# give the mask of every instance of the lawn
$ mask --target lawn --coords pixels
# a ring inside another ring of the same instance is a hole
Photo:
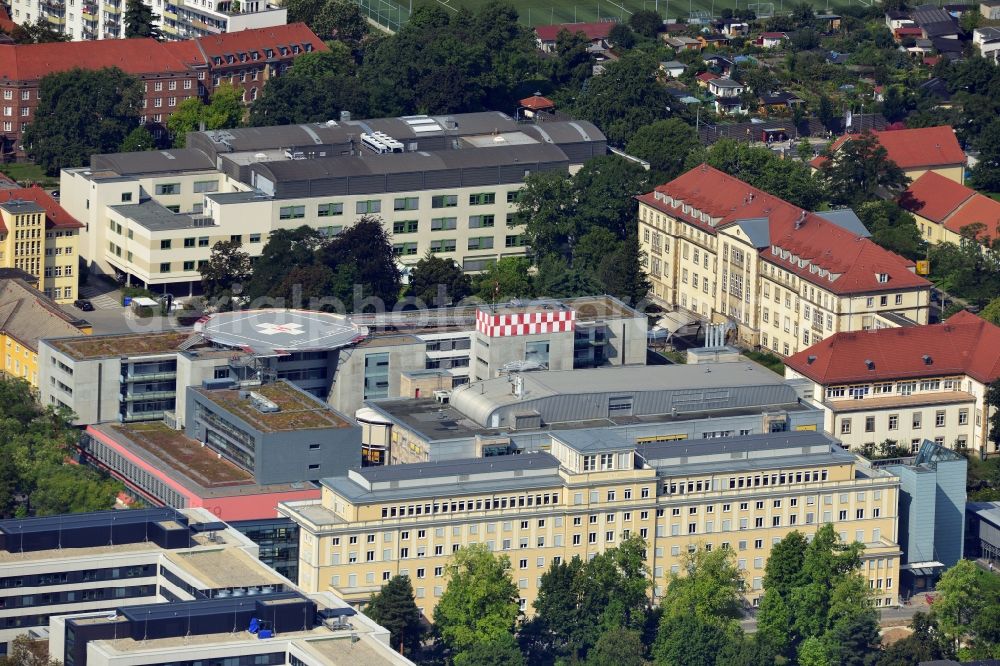
[[[59,180],[58,177],[48,177],[39,165],[31,163],[10,163],[8,164],[0,164],[0,172],[21,184],[27,185],[36,183],[46,188],[58,187]]]
[[[654,10],[669,19],[718,16],[724,8],[739,9],[749,6],[760,14],[764,14],[767,5],[771,5],[773,13],[785,12],[784,0],[775,0],[770,3],[759,3],[754,0],[522,0],[509,0],[518,9],[522,22],[531,26],[558,23],[616,20],[627,21],[632,13],[644,9]],[[399,20],[405,20],[410,6],[410,0],[358,0],[365,13],[380,22],[389,24],[394,30]],[[412,0],[412,7],[431,4],[444,6],[456,11],[463,6],[475,11],[486,4],[489,0]],[[846,6],[859,4],[870,7],[870,2],[859,0],[809,0],[817,12],[835,11]]]

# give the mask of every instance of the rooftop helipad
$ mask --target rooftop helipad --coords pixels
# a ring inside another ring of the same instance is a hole
[[[273,354],[333,350],[364,339],[368,333],[367,327],[356,324],[343,315],[310,311],[277,309],[216,313],[195,324],[195,329],[211,342],[228,347],[239,348],[259,354]]]

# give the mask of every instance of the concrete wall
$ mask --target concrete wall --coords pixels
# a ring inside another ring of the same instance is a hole
[[[388,397],[399,397],[401,386],[401,372],[423,370],[426,366],[426,344],[415,338],[410,339],[397,345],[371,346],[362,345],[341,350],[335,378],[326,401],[341,413],[352,414],[360,408],[364,401],[365,356],[369,354],[389,353],[389,386]]]

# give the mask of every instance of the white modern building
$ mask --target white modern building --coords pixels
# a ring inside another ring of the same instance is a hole
[[[287,8],[265,0],[144,0],[152,9],[156,23],[166,39],[185,39],[210,36],[249,29],[278,26],[287,24]],[[19,0],[11,0],[11,18],[17,23],[33,23],[42,18],[55,30],[71,37],[72,41],[125,38],[125,0]]]
[[[154,290],[188,294],[200,286],[199,266],[208,260],[212,247],[219,241],[239,240],[252,257],[259,255],[271,231],[308,225],[333,236],[368,214],[382,218],[402,264],[414,264],[429,251],[453,259],[467,271],[480,271],[503,256],[523,256],[526,252],[523,227],[515,216],[517,193],[530,174],[543,171],[574,172],[589,158],[606,153],[606,137],[588,121],[550,121],[525,125],[498,111],[442,117],[421,116],[362,120],[343,119],[310,124],[196,132],[188,136],[186,149],[93,156],[90,167],[64,169],[61,176],[62,206],[87,225],[79,251],[96,272],[123,277]]]

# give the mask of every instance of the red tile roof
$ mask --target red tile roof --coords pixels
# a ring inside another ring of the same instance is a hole
[[[78,229],[84,226],[59,205],[48,193],[38,186],[23,188],[0,189],[0,203],[17,200],[34,202],[46,210],[46,227],[57,229]]]
[[[966,311],[961,311],[942,324],[838,333],[785,359],[786,366],[824,386],[844,383],[965,374],[983,383],[989,383],[1000,377],[1000,328]],[[872,361],[873,367],[869,371],[867,361]],[[929,363],[923,357],[930,356]]]
[[[6,7],[0,4],[0,30],[3,30],[6,34],[11,34],[18,25],[11,19]]]
[[[570,23],[536,26],[535,30],[537,38],[541,41],[546,42],[555,42],[559,33],[564,29],[572,33],[583,32],[589,40],[606,39],[615,24],[614,22],[598,22],[582,23]]]
[[[185,73],[190,70],[168,51],[165,45],[151,39],[111,39],[105,40],[12,45],[0,45],[0,80],[23,81],[36,81],[48,74],[70,70],[74,68],[96,69],[107,67],[116,67],[129,74],[138,75],[158,73]]]
[[[899,199],[900,206],[909,211],[944,227],[957,234],[961,234],[963,227],[979,223],[984,227],[979,235],[1000,238],[1000,203],[971,189],[932,172],[927,172],[911,184]]]
[[[723,172],[703,164],[649,193],[638,197],[642,202],[714,235],[717,230],[742,220],[764,218],[768,220],[769,246],[757,249],[763,259],[797,275],[803,279],[838,294],[863,293],[929,287],[929,282],[913,273],[913,262],[882,248],[867,238],[863,238],[832,222],[755,188]],[[715,226],[674,207],[657,197],[657,192],[680,201],[719,220]],[[789,251],[793,256],[784,259],[771,248]],[[877,274],[888,274],[889,282],[879,283]],[[811,267],[829,271],[829,277],[814,271]]]
[[[901,27],[893,31],[897,38],[909,36],[922,36],[923,32],[921,28],[917,27]]]
[[[540,95],[533,95],[533,96],[526,98],[520,100],[520,105],[525,108],[532,110],[546,110],[555,108],[555,104],[549,99]]]
[[[783,39],[787,38],[787,34],[783,32],[765,32],[761,34],[761,39]]]
[[[284,46],[311,44],[314,51],[325,51],[329,48],[302,22],[285,25],[245,30],[204,37],[195,38],[195,41],[206,60],[216,56],[235,55],[241,52],[249,53],[263,49]]]
[[[196,39],[187,39],[164,42],[163,47],[175,58],[189,67],[204,67],[206,64],[206,60],[199,47]]]
[[[710,72],[705,72],[698,74],[695,78],[699,80],[707,83],[714,80],[721,78],[723,78],[718,75]]]
[[[887,151],[889,158],[904,170],[950,166],[964,166],[966,158],[964,153],[959,145],[951,126],[937,126],[924,128],[872,132]],[[848,140],[857,138],[861,135],[852,134],[839,137],[831,146],[831,150],[835,152]],[[825,163],[826,157],[818,156],[809,163],[816,168]]]
[[[976,195],[975,191],[956,182],[929,170],[915,180],[904,192],[899,199],[899,205],[910,212],[936,223],[940,224],[952,213],[970,198]]]

